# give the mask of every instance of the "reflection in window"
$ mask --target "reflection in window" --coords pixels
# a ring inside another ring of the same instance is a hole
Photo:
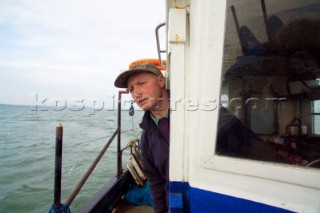
[[[314,161],[320,158],[320,109],[320,87],[317,79],[320,77],[320,18],[320,0],[301,1],[297,0],[249,0],[229,0],[227,4],[226,30],[225,35],[223,69],[221,96],[221,105],[219,113],[218,133],[216,151],[218,155],[292,164],[302,166],[307,166]],[[312,167],[320,167],[320,165],[312,164]]]
[[[315,134],[320,135],[320,101],[318,100],[316,100],[312,102],[312,114],[311,112],[312,118],[312,134]]]

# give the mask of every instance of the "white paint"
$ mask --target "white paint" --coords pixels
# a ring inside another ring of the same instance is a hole
[[[183,110],[178,106],[176,111],[172,112],[171,122],[170,149],[170,181],[188,181],[192,187],[203,189],[254,201],[298,212],[320,212],[320,171],[315,169],[307,169],[286,165],[216,156],[214,152],[215,148],[216,133],[218,110],[210,111],[201,110],[189,111]],[[207,98],[214,98],[219,101],[220,86],[225,23],[226,0],[190,0],[190,10],[187,34],[190,33],[190,40],[186,37],[186,45],[175,43],[170,45],[170,62],[171,94],[173,98],[194,98],[200,100]],[[169,31],[173,30],[178,23],[169,21]]]
[[[173,36],[169,41],[168,48],[169,46],[169,55],[168,60],[170,65],[170,69],[169,73],[171,85],[170,84],[171,94],[171,100],[170,105],[171,111],[170,120],[180,120],[177,122],[170,122],[170,127],[170,180],[174,181],[185,180],[185,174],[186,162],[184,158],[187,154],[182,154],[187,147],[185,136],[186,132],[185,121],[184,98],[185,100],[185,63],[184,65],[185,57],[185,48],[186,34],[186,10],[182,9],[171,9],[169,13],[169,21],[168,25],[170,26],[168,34]],[[173,35],[179,35],[180,39],[176,40],[176,37]]]
[[[186,10],[184,9],[171,9],[170,12],[169,17],[171,17],[169,20],[169,26],[176,26],[173,28],[168,28],[170,29],[168,35],[168,41],[171,43],[184,43],[186,40]]]

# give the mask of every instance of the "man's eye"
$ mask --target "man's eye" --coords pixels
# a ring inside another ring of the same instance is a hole
[[[138,85],[142,85],[146,82],[139,82]]]

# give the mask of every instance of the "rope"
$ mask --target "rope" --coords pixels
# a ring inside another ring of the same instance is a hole
[[[137,134],[135,134],[135,130],[140,129],[139,127],[135,128],[134,127],[134,114],[135,114],[134,112],[133,101],[131,101],[131,106],[129,110],[129,115],[133,118],[131,119],[132,125],[131,129],[129,128],[121,131],[121,134],[127,132],[131,130],[132,132],[132,137],[136,138],[134,139],[138,139],[138,138],[141,133],[141,132]],[[113,135],[108,135],[110,136],[101,137],[86,141],[85,143],[103,139],[109,138]],[[81,144],[83,143],[78,143]]]
[[[134,128],[134,124],[133,117],[132,115],[132,136],[134,139],[135,140],[139,140],[139,136],[141,135],[141,131],[136,134],[135,130],[140,129],[140,127],[138,127]],[[129,130],[130,129],[126,130],[129,131]]]
[[[71,211],[68,205],[64,204],[59,204],[61,205],[60,209],[55,208],[54,205],[54,203],[51,207],[51,208],[48,213],[71,213]]]
[[[107,135],[109,136],[105,136],[103,137],[97,138],[90,140],[89,140],[85,142],[78,143],[78,145],[80,145],[84,143],[91,142],[98,140],[109,138],[113,135]],[[123,133],[124,133],[129,131],[133,129],[127,129],[120,132]],[[141,129],[138,127],[136,128],[134,128],[134,130]],[[140,135],[139,133],[138,135]]]

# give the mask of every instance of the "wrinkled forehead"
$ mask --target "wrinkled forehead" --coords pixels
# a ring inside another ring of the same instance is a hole
[[[133,85],[138,83],[139,81],[148,80],[154,79],[157,78],[157,75],[154,74],[149,72],[139,72],[141,73],[137,73],[130,76],[127,81],[127,86],[128,88]]]

